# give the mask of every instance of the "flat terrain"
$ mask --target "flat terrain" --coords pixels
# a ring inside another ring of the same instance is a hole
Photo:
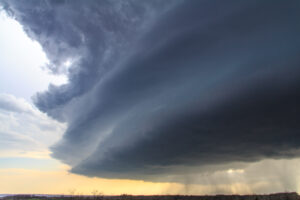
[[[125,195],[115,196],[77,196],[70,196],[48,195],[16,195],[8,196],[0,198],[2,200],[300,200],[300,196],[296,193],[276,193],[278,194],[260,195],[225,195],[203,196],[172,195],[142,196]]]

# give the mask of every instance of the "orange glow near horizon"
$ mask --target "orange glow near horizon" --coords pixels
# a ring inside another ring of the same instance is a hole
[[[149,182],[137,180],[113,179],[108,179],[89,177],[68,173],[69,167],[59,163],[54,169],[34,169],[12,168],[0,168],[0,193],[7,194],[60,194],[67,195],[71,194],[82,195],[91,195],[95,190],[104,195],[119,195],[123,194],[142,195],[168,195],[166,194],[199,195],[226,194],[248,194],[261,193],[260,190],[265,191],[268,193],[283,192],[280,183],[273,182],[271,187],[270,186],[268,181],[259,181],[254,183],[240,182],[233,182],[229,184],[191,184],[186,185],[181,183],[155,182]],[[223,172],[232,176],[233,176],[236,170],[229,169],[229,170]],[[241,170],[237,170],[239,174],[241,174]],[[269,192],[267,188],[273,188]]]

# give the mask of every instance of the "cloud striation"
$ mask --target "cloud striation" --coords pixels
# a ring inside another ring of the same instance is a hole
[[[114,178],[153,179],[172,174],[184,174],[187,169],[238,162],[253,162],[268,158],[290,158],[299,156],[300,138],[299,130],[300,94],[300,47],[299,0],[237,1],[206,0],[196,1],[121,1],[38,1],[2,1],[3,8],[21,22],[29,36],[40,42],[50,61],[49,69],[56,73],[68,73],[69,83],[61,86],[50,85],[48,91],[37,94],[34,98],[35,105],[42,111],[58,120],[68,122],[68,127],[62,139],[51,148],[54,157],[72,166],[71,172],[91,176]],[[68,60],[72,63],[70,68],[66,69],[63,64]]]

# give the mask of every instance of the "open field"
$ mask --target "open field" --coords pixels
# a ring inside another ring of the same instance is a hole
[[[198,196],[176,195],[164,195],[142,196],[127,195],[113,196],[106,196],[98,195],[90,196],[92,195],[86,196],[73,196],[67,195],[63,196],[57,195],[16,195],[8,196],[0,198],[2,200],[105,200],[161,200],[300,200],[300,196],[296,193],[276,193],[278,194],[258,195],[226,195],[204,196]]]

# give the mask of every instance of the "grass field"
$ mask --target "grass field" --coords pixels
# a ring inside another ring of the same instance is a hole
[[[300,200],[300,196],[296,193],[276,193],[278,194],[258,195],[226,195],[204,196],[198,196],[176,195],[165,195],[143,196],[126,195],[114,196],[93,195],[85,196],[79,196],[74,195],[74,196],[45,195],[46,196],[40,195],[13,195],[0,198],[2,200]]]

